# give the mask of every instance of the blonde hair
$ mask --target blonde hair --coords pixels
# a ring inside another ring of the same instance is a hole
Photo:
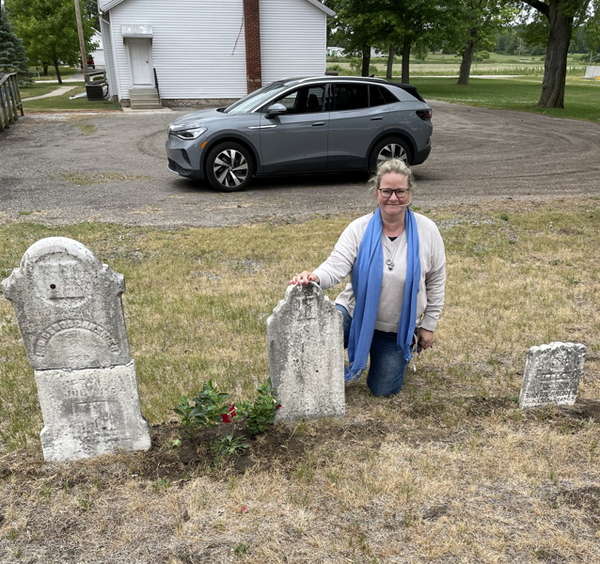
[[[368,184],[370,191],[375,192],[380,186],[382,177],[386,174],[391,173],[397,173],[407,177],[408,181],[408,188],[412,190],[415,188],[415,183],[412,171],[402,159],[396,159],[389,159],[384,161],[378,166],[375,174],[369,179]]]

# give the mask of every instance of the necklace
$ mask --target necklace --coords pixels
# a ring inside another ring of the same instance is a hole
[[[388,247],[387,245],[384,245],[384,247],[387,251],[389,256],[388,257],[385,261],[385,265],[387,266],[388,271],[392,271],[394,269],[396,256],[401,245],[397,244],[395,249],[393,253],[392,252]],[[385,238],[389,241],[387,237]]]

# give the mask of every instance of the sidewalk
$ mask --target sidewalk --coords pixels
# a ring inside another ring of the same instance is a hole
[[[63,86],[46,94],[32,97],[24,98],[22,100],[23,102],[30,101],[52,97],[61,96],[77,87],[74,86]]]

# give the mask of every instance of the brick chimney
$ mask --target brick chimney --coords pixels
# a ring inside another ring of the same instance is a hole
[[[260,0],[243,0],[246,56],[247,93],[249,93],[261,87],[262,85],[261,65],[260,22],[259,4]]]

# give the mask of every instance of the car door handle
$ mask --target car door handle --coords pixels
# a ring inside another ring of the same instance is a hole
[[[381,120],[384,118],[381,116],[377,116],[369,118],[373,121],[377,120]]]
[[[314,126],[324,126],[326,122],[322,121],[318,122],[315,122],[311,125]]]

